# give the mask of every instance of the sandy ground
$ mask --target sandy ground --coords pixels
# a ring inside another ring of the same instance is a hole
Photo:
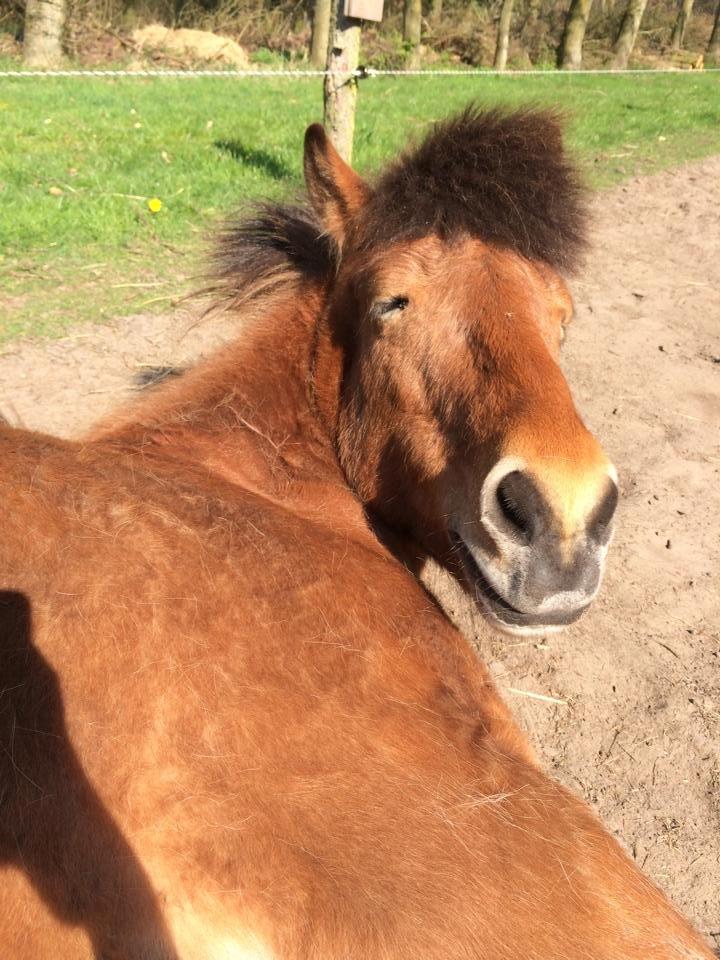
[[[719,156],[673,172],[633,181],[596,199],[595,253],[576,285],[577,314],[563,361],[579,405],[619,467],[623,497],[605,587],[590,614],[571,630],[535,643],[491,635],[450,581],[432,575],[447,609],[474,639],[552,773],[586,798],[645,870],[714,943],[720,947],[720,455],[720,160]],[[12,422],[65,435],[81,429],[129,395],[132,375],[144,364],[189,362],[231,334],[227,324],[194,324],[189,313],[164,317],[134,316],[103,327],[80,327],[63,340],[49,343],[16,342],[0,356],[0,411]]]

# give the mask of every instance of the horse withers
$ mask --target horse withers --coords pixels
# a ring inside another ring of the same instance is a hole
[[[469,112],[439,127],[368,185],[339,159],[319,127],[309,129],[304,159],[311,209],[269,206],[225,233],[216,270],[215,298],[244,325],[238,341],[73,443],[1,427],[0,654],[0,951],[12,958],[182,960],[393,958],[683,960],[711,957],[703,942],[639,871],[581,801],[543,774],[480,661],[407,568],[430,553],[461,576],[493,624],[531,632],[571,622],[597,591],[617,494],[613,467],[578,417],[556,359],[572,304],[561,276],[576,260],[584,236],[580,189],[552,115]]]

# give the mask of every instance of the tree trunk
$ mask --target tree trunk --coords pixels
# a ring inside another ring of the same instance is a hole
[[[328,46],[326,68],[329,72],[324,79],[324,125],[333,144],[345,162],[351,163],[357,98],[357,80],[354,75],[359,63],[361,21],[344,15],[344,0],[332,0],[331,21],[332,36]]]
[[[431,4],[429,20],[433,26],[437,26],[441,22],[442,14],[443,0],[431,0]]]
[[[527,0],[525,19],[520,29],[520,34],[523,39],[529,55],[531,62],[535,63],[539,55],[538,28],[538,23],[541,7],[541,0]]]
[[[498,29],[494,62],[494,69],[502,71],[506,68],[509,40],[509,34],[514,0],[503,0]]]
[[[641,21],[647,4],[647,0],[629,0],[613,50],[614,55],[611,65],[613,69],[621,70],[626,68],[631,53],[634,46]]]
[[[718,0],[715,15],[714,25],[706,53],[705,62],[709,65],[720,65],[720,0]]]
[[[65,18],[65,0],[27,0],[26,6],[24,28],[23,58],[26,65],[34,67],[50,67],[58,65],[62,59],[61,41]]]
[[[534,28],[539,18],[542,2],[542,0],[528,0],[526,18],[521,30],[534,29]]]
[[[681,0],[676,20],[673,29],[671,37],[671,49],[676,50],[681,49],[686,29],[691,16],[694,0]]]
[[[312,25],[311,56],[311,65],[317,69],[323,69],[326,65],[328,50],[331,10],[332,5],[331,0],[315,0]]]
[[[408,65],[411,69],[417,68],[419,59],[419,51],[421,36],[422,14],[422,0],[404,0],[403,17],[403,37],[406,42],[411,45],[411,50]]]
[[[580,69],[582,65],[582,46],[585,34],[587,23],[593,0],[572,0],[566,21],[558,55],[558,65],[563,69]]]

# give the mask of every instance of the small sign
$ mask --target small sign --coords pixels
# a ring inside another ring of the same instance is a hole
[[[375,21],[382,21],[384,0],[345,0],[345,6],[344,11],[346,16],[354,18]]]

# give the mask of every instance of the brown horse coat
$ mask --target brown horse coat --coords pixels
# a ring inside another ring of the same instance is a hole
[[[241,264],[225,263],[225,291],[246,324],[238,342],[77,443],[0,427],[0,955],[17,960],[271,960],[466,958],[492,960],[691,960],[711,953],[580,802],[542,773],[479,660],[407,569],[379,538],[366,510],[387,526],[407,559],[431,550],[450,565],[456,556],[445,520],[462,512],[477,531],[463,548],[484,563],[482,536],[493,542],[488,578],[510,568],[518,589],[492,598],[491,618],[547,616],[547,597],[582,591],[608,541],[608,460],[579,420],[553,358],[569,302],[554,268],[565,265],[576,221],[548,223],[543,191],[526,199],[525,247],[466,219],[448,203],[427,232],[393,209],[382,244],[378,196],[346,169],[316,129],[308,140],[308,186],[335,246],[303,214],[275,211],[259,221]],[[495,150],[514,207],[512,164],[503,147],[516,129],[521,146],[547,129],[547,163],[563,164],[552,119],[469,115],[461,123]],[[490,324],[514,314],[515,346],[462,327],[472,309]],[[472,508],[507,459],[512,503]],[[417,375],[429,355],[448,365],[439,389]],[[459,126],[435,134],[452,148]],[[376,325],[347,329],[360,314]],[[570,576],[580,578],[571,591],[557,585]],[[461,568],[477,590],[470,561]],[[446,349],[466,359],[452,367]]]

